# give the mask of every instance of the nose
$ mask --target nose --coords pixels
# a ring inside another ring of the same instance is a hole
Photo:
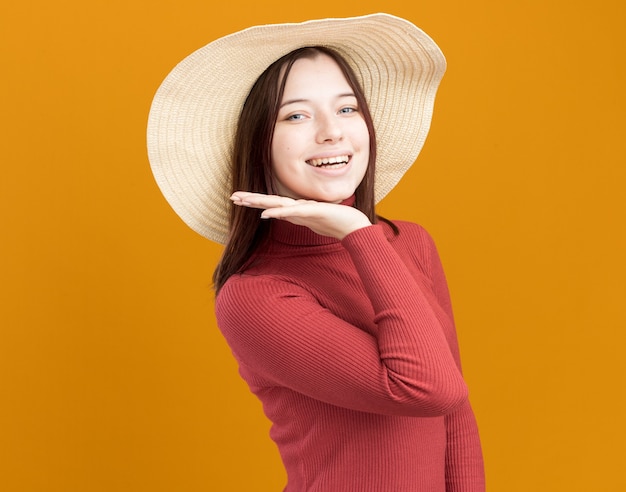
[[[330,143],[342,140],[343,134],[340,123],[337,119],[337,115],[319,115],[317,119],[317,137],[316,139],[318,143]]]

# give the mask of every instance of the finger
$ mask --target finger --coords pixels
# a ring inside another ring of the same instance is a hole
[[[273,218],[277,219],[300,218],[315,218],[320,216],[320,204],[313,202],[298,202],[294,201],[290,206],[283,206],[267,207],[261,215],[261,218]]]
[[[293,205],[298,202],[290,198],[274,195],[270,195],[246,192],[235,192],[230,198],[234,204],[244,206],[263,209],[279,207],[288,207]]]

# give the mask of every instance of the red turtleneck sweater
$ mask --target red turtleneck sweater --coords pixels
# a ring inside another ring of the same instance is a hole
[[[395,236],[388,225],[382,223],[357,230],[340,241],[315,234],[307,228],[273,220],[269,242],[255,254],[249,268],[227,280],[216,300],[216,314],[219,326],[239,363],[240,373],[261,402],[272,424],[271,437],[277,444],[288,475],[288,492],[484,492],[483,462],[477,429],[461,373],[458,348],[447,286],[435,246],[426,231],[413,223],[396,222],[401,234]]]

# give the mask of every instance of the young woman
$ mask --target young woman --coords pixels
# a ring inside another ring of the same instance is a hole
[[[479,437],[463,379],[447,286],[434,244],[424,229],[415,224],[376,217],[374,202],[391,189],[414,161],[428,131],[434,95],[446,63],[433,41],[409,22],[382,13],[370,16],[253,28],[218,40],[186,60],[170,75],[157,94],[150,117],[149,148],[155,176],[169,201],[188,224],[211,239],[227,243],[215,275],[217,322],[239,364],[241,375],[262,402],[288,474],[287,491],[484,491],[484,480]],[[236,110],[227,109],[229,97],[214,101],[205,93],[228,87],[214,61],[229,59],[237,76],[247,75],[240,87],[230,89]],[[231,200],[226,230],[211,204],[216,194]],[[254,52],[262,52],[266,64],[251,69],[239,66],[231,56],[252,60]],[[220,182],[218,169],[225,168],[232,183]],[[211,139],[225,133],[226,149]],[[207,76],[209,66],[217,73]]]

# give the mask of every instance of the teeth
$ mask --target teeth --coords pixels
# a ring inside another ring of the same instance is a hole
[[[341,155],[343,156],[338,156],[326,158],[315,159],[311,159],[311,160],[307,162],[311,165],[318,167],[322,165],[334,164],[341,163],[347,163],[350,157],[346,155]]]

